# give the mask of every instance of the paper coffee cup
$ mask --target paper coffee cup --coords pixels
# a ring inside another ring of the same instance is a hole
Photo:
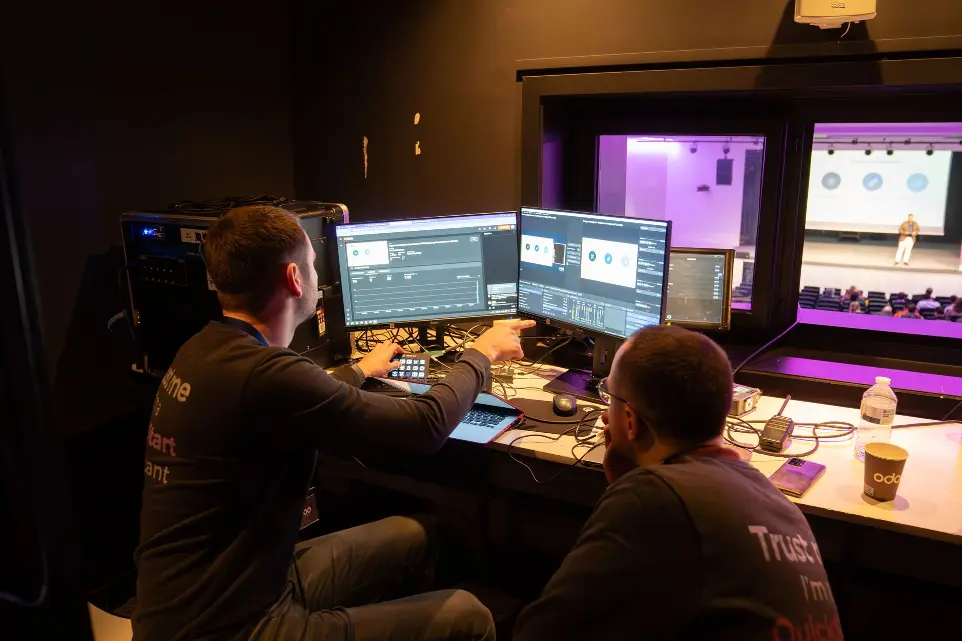
[[[865,446],[864,484],[863,491],[865,495],[880,501],[891,501],[896,497],[908,453],[905,449],[888,443],[873,442]]]

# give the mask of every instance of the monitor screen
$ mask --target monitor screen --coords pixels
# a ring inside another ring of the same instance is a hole
[[[507,315],[517,312],[517,273],[518,251],[516,212],[509,212],[339,225],[336,230],[338,254],[346,325],[352,328]]]
[[[671,248],[665,320],[677,325],[710,329],[730,329],[732,276],[734,260],[734,250]]]
[[[670,242],[670,222],[522,207],[520,218],[519,311],[575,328],[622,338],[628,337],[640,328],[661,323],[664,317],[664,296],[667,279],[668,260],[666,255]]]

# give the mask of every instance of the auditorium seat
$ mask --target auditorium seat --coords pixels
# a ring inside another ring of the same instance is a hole
[[[906,307],[906,301],[903,299],[893,299],[890,304],[891,304],[894,313],[900,311]]]
[[[926,308],[918,310],[922,317],[927,320],[936,320],[936,309],[932,308]]]
[[[819,298],[816,304],[816,308],[820,310],[833,311],[841,311],[841,301],[840,297],[830,297],[824,296]]]
[[[887,296],[884,292],[874,291],[869,291],[867,294],[867,298],[871,300],[872,299],[879,299],[886,300]]]
[[[869,313],[876,314],[882,311],[887,304],[887,302],[883,299],[869,299],[868,304],[868,309]]]
[[[944,308],[951,304],[951,298],[947,296],[936,296],[936,301]]]

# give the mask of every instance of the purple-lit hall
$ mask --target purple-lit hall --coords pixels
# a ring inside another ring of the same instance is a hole
[[[0,22],[0,640],[137,641],[841,641],[962,640],[962,3],[934,0],[714,0],[468,0],[219,2],[97,3],[4,3]]]

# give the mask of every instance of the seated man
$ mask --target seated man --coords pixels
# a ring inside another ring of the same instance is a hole
[[[328,442],[342,448],[366,442],[413,454],[435,453],[472,406],[494,361],[522,355],[517,330],[533,322],[495,327],[479,337],[441,383],[416,399],[398,399],[358,390],[366,376],[382,376],[395,367],[390,360],[402,350],[395,344],[382,345],[355,365],[339,368],[333,376],[287,348],[298,325],[316,313],[318,286],[311,243],[294,215],[277,207],[253,206],[233,210],[211,225],[202,251],[225,316],[211,323],[182,346],[159,386],[148,432],[140,543],[137,552],[137,603],[132,622],[135,641],[286,639],[494,639],[494,626],[489,611],[468,592],[437,592],[369,605],[403,593],[426,574],[430,558],[426,529],[412,519],[394,518],[316,539],[294,548],[318,447]]]
[[[925,293],[925,297],[918,301],[917,306],[918,310],[928,309],[941,310],[941,304],[934,298],[933,289],[928,287]]]
[[[725,353],[707,337],[677,327],[655,326],[638,331],[616,354],[610,375],[598,388],[610,404],[603,418],[607,445],[604,466],[610,483],[574,546],[537,601],[521,612],[514,632],[514,641],[545,641],[559,639],[603,639],[607,641],[650,639],[705,639],[758,640],[812,638],[842,639],[842,634],[835,605],[815,539],[803,515],[767,478],[724,445],[722,433],[732,400],[732,370]]]
[[[906,306],[901,310],[895,314],[895,318],[901,318],[922,319],[921,314],[917,311],[917,307],[916,303],[912,302],[908,302]]]

